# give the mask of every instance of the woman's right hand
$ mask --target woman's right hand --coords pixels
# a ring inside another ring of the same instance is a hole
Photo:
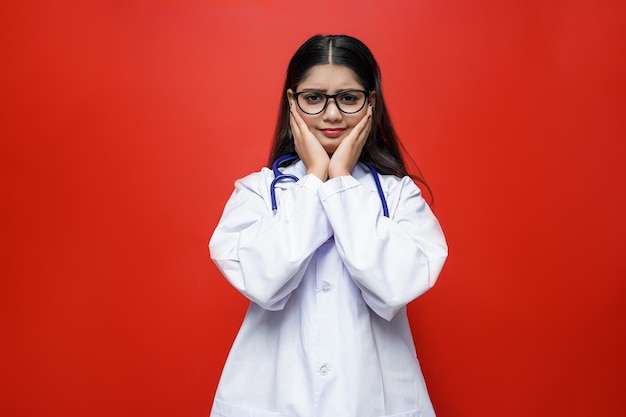
[[[290,104],[290,125],[294,140],[295,149],[307,169],[307,174],[312,174],[318,177],[321,181],[325,182],[328,178],[328,170],[330,159],[327,153],[317,139],[309,129],[302,117],[297,113],[295,100],[291,97]]]

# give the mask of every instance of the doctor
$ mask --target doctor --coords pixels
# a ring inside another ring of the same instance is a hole
[[[209,244],[211,256],[227,280],[250,300],[249,308],[223,371],[211,412],[212,417],[428,417],[435,416],[420,369],[406,313],[406,305],[434,285],[447,257],[447,247],[441,228],[406,169],[383,98],[379,68],[369,49],[360,40],[347,36],[313,36],[296,51],[289,64],[270,162],[295,151],[300,159],[281,168],[282,174],[296,179],[272,184],[276,174],[267,167],[238,181]],[[378,178],[389,214],[385,217],[376,183]],[[272,209],[272,193],[277,202]]]

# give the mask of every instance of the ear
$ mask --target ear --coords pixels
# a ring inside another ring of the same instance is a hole
[[[286,93],[287,93],[288,102],[290,103],[293,97],[293,93],[292,89],[288,89]]]
[[[368,100],[370,104],[371,102],[372,107],[375,108],[376,102],[376,91],[372,91],[369,93],[369,97]]]

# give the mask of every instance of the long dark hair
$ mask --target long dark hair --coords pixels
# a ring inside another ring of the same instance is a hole
[[[364,89],[375,92],[376,102],[374,109],[371,131],[359,159],[360,161],[373,165],[380,174],[396,175],[400,177],[409,175],[403,157],[401,144],[388,114],[381,87],[381,76],[379,67],[373,55],[367,46],[356,38],[345,35],[316,35],[307,40],[295,53],[289,62],[284,87],[282,91],[278,119],[275,132],[275,137],[270,155],[269,166],[280,156],[295,152],[294,142],[289,123],[289,105],[286,93],[290,87],[294,92],[313,66],[327,64],[342,65],[351,69]],[[410,175],[424,185],[432,196],[429,188],[421,176]]]

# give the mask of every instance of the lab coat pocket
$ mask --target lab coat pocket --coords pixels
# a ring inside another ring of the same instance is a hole
[[[285,413],[263,410],[241,406],[229,403],[216,399],[215,399],[210,417],[287,417]]]

